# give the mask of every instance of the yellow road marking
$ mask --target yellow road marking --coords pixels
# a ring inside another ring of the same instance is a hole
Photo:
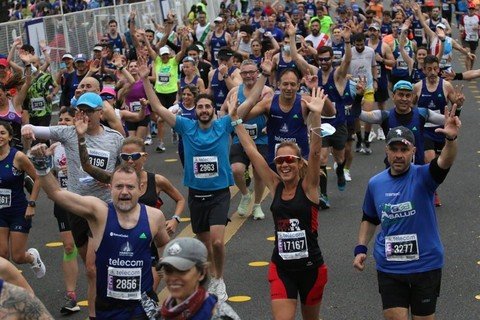
[[[183,217],[185,218],[180,218],[180,221],[183,222],[189,222],[192,220],[188,217]]]
[[[265,261],[253,261],[255,262],[250,262],[248,265],[252,267],[261,267],[268,266],[269,264],[269,262]]]
[[[88,307],[88,300],[84,300],[82,301],[78,301],[77,304],[82,307]]]
[[[165,159],[164,162],[168,162],[168,163],[172,162],[176,162],[179,160],[177,159],[171,158],[173,159]]]
[[[275,236],[271,236],[266,239],[269,241],[275,241]]]
[[[50,242],[46,244],[46,247],[52,248],[59,247],[63,246],[63,242]]]
[[[233,297],[229,297],[228,300],[230,302],[244,302],[252,300],[250,296],[231,296]]]

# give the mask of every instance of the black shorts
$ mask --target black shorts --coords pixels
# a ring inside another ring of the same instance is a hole
[[[327,268],[325,264],[323,264],[317,268],[311,268],[299,271],[300,270],[291,271],[281,268],[271,261],[268,272],[268,279],[270,286],[271,300],[286,299],[297,299],[299,294],[302,305],[316,305],[322,302],[324,288],[328,280],[327,272]]]
[[[424,137],[424,150],[426,151],[430,150],[434,150],[436,154],[440,154],[441,152],[441,151],[445,145],[445,141],[439,142],[426,137]]]
[[[386,88],[378,88],[376,92],[375,90],[374,97],[375,102],[380,103],[387,101],[389,99],[388,86],[384,87]]]
[[[333,149],[337,150],[341,150],[345,148],[345,145],[348,138],[348,134],[347,125],[343,124],[336,127],[336,131],[333,135],[322,138],[322,148],[325,147],[333,147]]]
[[[131,122],[125,121],[125,126],[127,129],[127,131],[136,131],[138,127],[146,127],[149,125],[150,121],[150,115],[146,115],[144,119],[138,122]]]
[[[478,48],[478,41],[470,41],[462,40],[462,46],[466,48],[469,48],[471,53],[475,53],[477,48]]]
[[[347,127],[347,132],[348,136],[347,138],[347,142],[356,140],[355,139],[355,120],[353,119],[347,119],[346,125]]]
[[[390,74],[389,79],[389,81],[392,85],[392,90],[394,85],[399,81],[403,80],[411,82],[411,77],[409,75],[401,77],[400,76],[396,76],[392,74]]]
[[[210,227],[213,225],[227,225],[229,220],[228,213],[230,206],[230,189],[228,188],[212,191],[202,191],[189,188],[188,201],[191,219],[192,230],[196,234],[210,231]]]
[[[69,217],[69,212],[62,207],[60,206],[56,203],[54,203],[54,216],[56,217],[58,225],[59,231],[60,232],[71,231],[70,223],[69,220],[68,215]]]
[[[173,106],[177,98],[177,92],[170,93],[168,94],[164,94],[156,92],[156,94],[161,103],[164,107],[168,109],[169,107]]]
[[[74,242],[77,248],[82,247],[88,243],[88,238],[92,236],[91,232],[86,219],[80,217],[74,214],[68,213],[68,217],[70,224],[72,235],[74,239]]]
[[[246,154],[243,147],[240,143],[235,143],[237,144],[232,144],[230,148],[230,156],[229,156],[231,164],[236,163],[241,163],[248,167],[250,163],[250,160]],[[268,145],[264,144],[266,145],[256,145],[259,152],[267,162],[268,150]]]
[[[16,212],[13,213],[3,214],[0,215],[0,227],[4,228],[8,228],[12,232],[18,232],[28,234],[32,226],[32,219],[26,219],[25,216],[26,206],[25,209],[22,208]]]
[[[441,268],[426,272],[407,274],[394,274],[377,271],[378,282],[384,310],[397,307],[406,308],[410,308],[412,315],[419,316],[428,316],[435,313],[437,299],[440,293],[441,279],[442,273]]]

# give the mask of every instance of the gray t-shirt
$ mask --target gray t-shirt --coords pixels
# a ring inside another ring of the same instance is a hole
[[[373,88],[373,80],[372,67],[376,65],[375,58],[375,51],[371,48],[365,45],[365,49],[360,53],[356,50],[355,46],[351,48],[352,58],[349,69],[349,74],[351,74],[355,82],[359,77],[366,77],[367,83],[366,89],[370,89]]]
[[[96,181],[82,169],[79,155],[77,134],[74,126],[53,126],[49,128],[52,140],[61,142],[64,147],[67,160],[68,174],[67,190],[83,196],[88,195],[95,196],[107,202],[111,200],[111,193],[108,187]],[[90,163],[112,173],[120,159],[119,154],[124,138],[120,133],[103,125],[103,130],[101,134],[93,136],[87,134],[85,137],[90,160]]]

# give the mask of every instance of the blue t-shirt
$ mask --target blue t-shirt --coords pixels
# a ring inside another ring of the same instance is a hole
[[[212,191],[226,188],[234,184],[233,175],[230,166],[229,155],[230,139],[230,135],[233,131],[231,116],[226,116],[213,121],[211,125],[208,129],[203,129],[199,127],[198,121],[177,116],[174,128],[182,137],[185,153],[185,162],[184,185],[190,188],[205,191]]]
[[[425,272],[443,267],[444,261],[444,249],[440,239],[433,199],[435,191],[439,185],[433,178],[429,169],[429,165],[411,165],[408,171],[398,176],[392,176],[388,168],[370,179],[363,204],[363,211],[367,216],[380,219],[381,223],[381,229],[375,240],[374,255],[379,271],[398,274]]]

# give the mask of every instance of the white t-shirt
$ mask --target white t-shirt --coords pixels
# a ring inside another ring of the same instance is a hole
[[[351,47],[352,57],[349,69],[349,74],[351,74],[354,80],[358,79],[360,77],[366,77],[367,81],[367,89],[373,88],[373,80],[372,67],[376,66],[375,55],[375,51],[371,48],[365,45],[365,48],[360,54],[355,47]]]

